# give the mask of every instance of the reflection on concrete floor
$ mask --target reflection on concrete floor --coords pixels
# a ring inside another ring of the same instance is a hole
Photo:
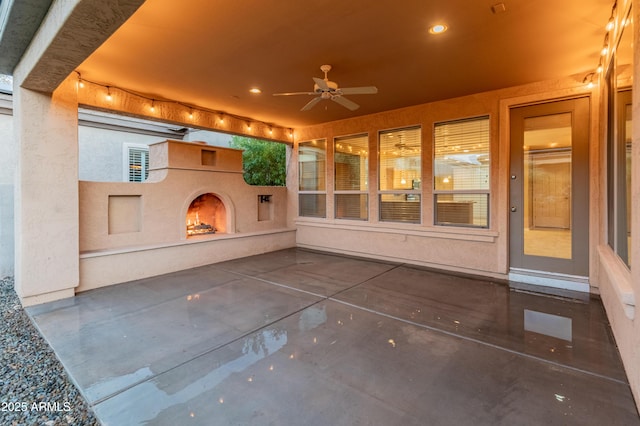
[[[356,424],[640,424],[639,419],[600,300],[575,301],[514,291],[504,284],[447,275],[409,266],[292,249],[231,261],[87,292],[74,298],[27,309],[105,425],[161,424],[347,425]]]

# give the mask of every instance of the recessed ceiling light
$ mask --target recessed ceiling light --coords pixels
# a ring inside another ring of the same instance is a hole
[[[436,24],[429,28],[429,33],[434,34],[440,34],[446,31],[447,30],[447,26],[443,24]]]
[[[256,87],[249,89],[250,93],[257,94],[261,93],[261,90],[258,88],[254,88]]]

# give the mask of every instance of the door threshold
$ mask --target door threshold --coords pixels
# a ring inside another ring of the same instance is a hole
[[[563,290],[567,290],[588,293],[590,292],[589,278],[587,277],[541,271],[529,270],[515,268],[511,268],[509,272],[508,279],[515,284],[520,283]],[[517,285],[509,285],[517,288]]]

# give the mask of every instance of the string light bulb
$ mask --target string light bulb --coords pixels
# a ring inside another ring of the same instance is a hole
[[[605,26],[606,31],[603,45],[600,51],[600,57],[597,68],[592,72],[588,73],[583,79],[582,84],[587,86],[585,87],[590,90],[594,88],[598,82],[600,77],[604,70],[603,62],[610,52],[610,35],[616,26],[617,0],[614,0],[610,16]],[[624,27],[625,23],[624,19],[620,25]],[[595,76],[596,81],[593,80]]]
[[[610,17],[605,27],[607,32],[609,32],[615,28],[615,16],[617,12],[617,0],[613,4]]]
[[[583,80],[583,84],[586,84],[586,87],[589,89],[593,89],[593,88],[595,85],[593,81],[593,78],[595,73],[593,71],[585,76]]]
[[[609,50],[609,34],[607,33],[605,37],[603,47],[601,51],[601,56],[605,56],[608,54]]]
[[[77,80],[77,87],[80,88],[84,88],[84,83],[79,72],[77,72],[78,79]]]
[[[613,16],[611,16],[605,27],[607,32],[609,32],[614,29],[615,25],[615,21]]]
[[[127,89],[93,81],[82,78],[80,72],[76,70],[77,78],[76,86],[78,89],[87,85],[94,86],[104,89],[106,92],[104,96],[105,102],[113,102],[112,88],[116,89],[124,94],[125,97],[134,97],[149,105],[148,111],[152,113],[156,113],[155,98],[131,91]],[[226,112],[211,110],[193,105],[167,99],[161,99],[160,102],[173,105],[177,105],[183,108],[183,113],[186,120],[186,113],[189,119],[195,119],[194,114],[203,114],[203,118],[208,117],[212,117],[215,122],[216,118],[221,125],[225,124],[225,118]],[[252,131],[252,121],[244,117],[236,116],[232,114],[231,115],[234,126],[245,121],[247,132]],[[273,136],[274,126],[272,123],[267,123],[260,121],[254,121],[259,124],[258,130]],[[288,137],[293,140],[294,134],[292,128],[288,128]],[[287,128],[276,126],[275,127],[281,130],[284,135],[287,135]],[[118,102],[124,102],[121,98]],[[188,111],[184,112],[186,108]]]

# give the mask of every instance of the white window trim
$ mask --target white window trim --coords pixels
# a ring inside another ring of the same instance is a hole
[[[130,162],[129,164],[130,152],[132,150],[138,150],[145,151],[147,156],[149,155],[149,146],[145,144],[128,143],[124,143],[122,153],[123,151],[123,174],[122,174],[124,182],[133,182],[129,180],[130,170]],[[144,161],[143,163],[142,175],[144,176],[146,170],[144,168]],[[144,182],[144,180],[141,181]]]

